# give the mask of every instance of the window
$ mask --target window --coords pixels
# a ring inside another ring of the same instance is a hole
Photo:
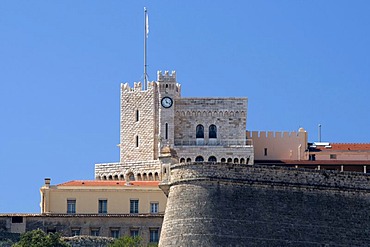
[[[135,181],[135,177],[133,173],[131,172],[126,175],[129,181]]]
[[[80,228],[71,228],[71,236],[79,236],[80,234]]]
[[[180,161],[180,163],[185,163],[185,158],[181,158]]]
[[[267,148],[264,148],[264,156],[267,156]]]
[[[337,155],[335,154],[330,154],[330,159],[337,159]]]
[[[13,216],[12,219],[12,223],[23,223],[23,217],[21,216]]]
[[[98,207],[98,213],[101,214],[106,214],[107,212],[107,200],[103,199],[105,200],[99,200]]]
[[[209,128],[209,138],[217,138],[217,129],[216,125],[210,125]]]
[[[139,120],[139,110],[136,110],[136,122],[140,121]]]
[[[221,162],[224,163],[226,162],[226,159],[225,158],[221,158]]]
[[[240,164],[245,164],[245,159],[243,158],[240,159]]]
[[[204,129],[203,125],[197,125],[196,130],[196,138],[204,138]]]
[[[227,163],[232,163],[232,158],[228,158],[227,161]]]
[[[191,158],[187,158],[186,162],[189,162],[187,163],[191,162]]]
[[[234,161],[235,164],[239,163],[239,159],[237,158],[235,158]]]
[[[214,156],[210,156],[208,159],[209,162],[217,162],[217,158]]]
[[[76,200],[74,199],[67,199],[67,213],[70,214],[75,214],[76,212]]]
[[[195,162],[200,162],[204,161],[204,158],[202,156],[198,156],[195,158]]]
[[[135,199],[131,199],[130,202],[130,213],[133,214],[138,214],[139,212],[139,200]]]
[[[139,229],[133,228],[135,229],[130,229],[130,235],[131,237],[135,237],[139,236]]]
[[[90,235],[93,236],[99,236],[100,234],[100,229],[98,228],[92,228],[90,231]]]
[[[120,237],[119,230],[118,228],[112,228],[110,232],[110,236],[113,238],[119,238]]]
[[[136,136],[136,147],[139,147],[139,136]]]
[[[155,214],[159,212],[159,203],[157,202],[151,202],[150,205],[150,213]]]
[[[150,229],[150,242],[159,242],[159,229],[157,228],[155,229]]]
[[[166,123],[165,126],[165,138],[167,141],[168,137],[168,123]]]

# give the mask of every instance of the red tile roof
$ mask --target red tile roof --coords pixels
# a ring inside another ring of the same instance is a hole
[[[332,143],[330,144],[332,148],[330,149],[335,150],[358,150],[356,151],[363,150],[370,150],[370,143]]]
[[[148,187],[158,187],[160,181],[130,181],[128,184],[126,181],[118,180],[111,180],[107,181],[103,180],[74,180],[72,181],[67,182],[57,185],[60,186],[127,186]]]

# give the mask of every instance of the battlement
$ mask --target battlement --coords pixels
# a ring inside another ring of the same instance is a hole
[[[157,81],[160,82],[164,81],[167,82],[176,82],[176,71],[172,71],[170,75],[169,71],[165,71],[163,75],[162,71],[158,71],[157,74]]]
[[[129,83],[121,83],[121,92],[136,92],[147,91],[152,89],[157,86],[155,82],[148,82],[147,90],[144,90],[142,86],[142,82],[134,82],[134,88],[130,87]]]
[[[298,132],[294,131],[289,132],[287,131],[279,132],[281,131],[275,131],[277,132],[271,131],[247,131],[246,134],[248,139],[259,139],[257,138],[264,139],[269,139],[288,138],[295,138],[306,135],[306,132],[302,127]]]

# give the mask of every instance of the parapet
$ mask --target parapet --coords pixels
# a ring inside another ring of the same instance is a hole
[[[302,128],[300,128],[298,132],[294,131],[289,132],[287,131],[279,132],[281,131],[248,131],[246,132],[247,138],[252,139],[267,139],[290,138],[294,138],[306,135],[308,133]]]
[[[172,71],[171,75],[169,72],[170,71],[165,71],[164,75],[162,72],[163,71],[158,71],[157,74],[157,81],[160,82],[165,81],[169,81],[176,82],[176,71]]]
[[[134,88],[130,87],[129,83],[121,83],[121,92],[138,92],[150,90],[157,86],[155,82],[148,82],[147,86],[147,90],[144,90],[142,87],[142,82],[134,82]]]

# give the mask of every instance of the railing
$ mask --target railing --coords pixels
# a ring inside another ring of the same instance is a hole
[[[250,139],[208,139],[198,138],[195,140],[175,140],[175,146],[229,146],[252,146],[252,140]]]

